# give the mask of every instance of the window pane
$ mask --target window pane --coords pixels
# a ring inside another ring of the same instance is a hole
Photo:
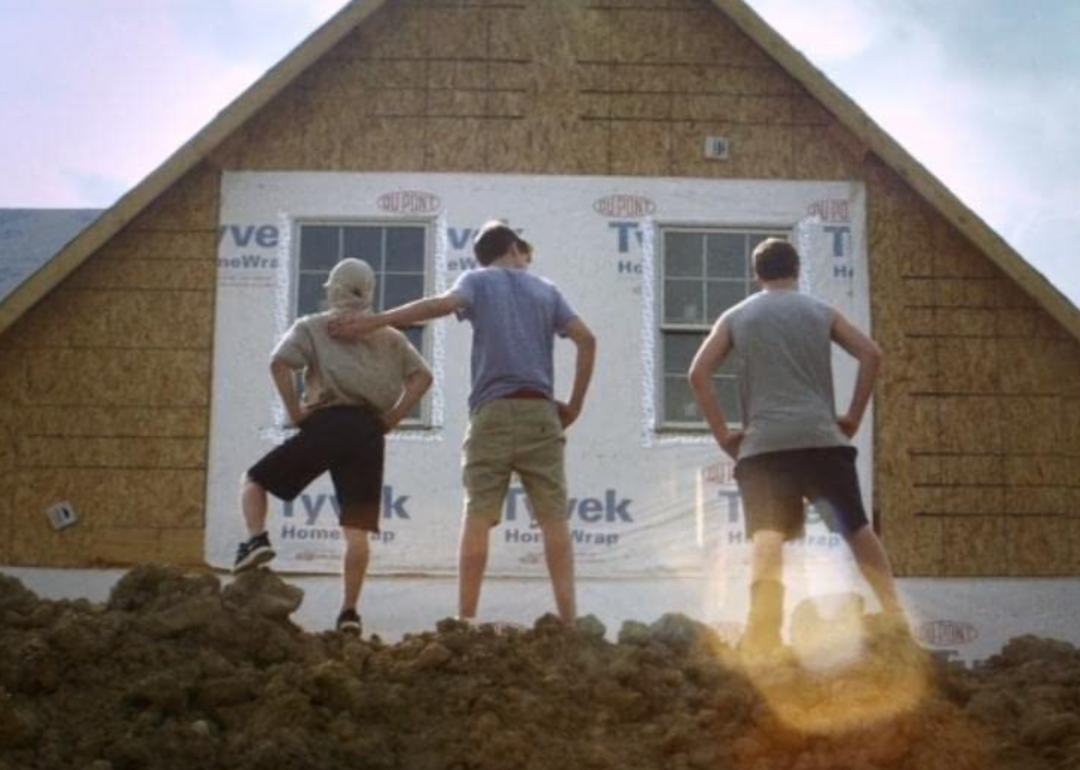
[[[418,352],[423,353],[423,349],[424,327],[411,327],[403,330],[410,343]],[[425,399],[421,399],[407,415],[407,419],[412,420],[420,420],[422,416],[422,405]]]
[[[707,287],[707,296],[708,300],[707,317],[709,321],[713,321],[724,311],[745,299],[747,294],[745,281],[709,281]]]
[[[344,232],[344,249],[343,258],[353,258],[360,259],[368,263],[377,273],[383,271],[382,248],[382,241],[383,227],[345,227]]]
[[[299,277],[299,284],[297,306],[297,315],[301,316],[319,312],[325,308],[325,291],[323,287],[328,275],[324,273],[301,273]]]
[[[419,353],[423,354],[424,327],[411,327],[403,330],[410,343]]]
[[[676,377],[672,376],[664,376],[664,412],[663,419],[667,422],[697,422],[702,420],[687,380],[685,376]]]
[[[706,336],[704,333],[665,333],[662,340],[663,354],[663,370],[665,374],[673,375],[686,376],[693,358]]]
[[[339,228],[327,226],[302,226],[300,236],[300,269],[305,270],[322,270],[329,271],[339,260]]]
[[[422,273],[424,268],[424,229],[420,227],[393,227],[387,229],[385,263],[385,269],[390,272],[407,272]]]
[[[666,322],[681,323],[706,323],[705,310],[703,299],[703,282],[699,280],[667,280],[664,286],[664,317]]]
[[[746,236],[742,234],[722,233],[713,233],[707,237],[707,273],[709,277],[738,278],[743,278],[749,275],[748,261],[746,247]]]
[[[669,232],[664,235],[664,276],[704,277],[704,235],[700,233]]]
[[[388,275],[383,278],[384,288],[382,293],[383,299],[383,305],[380,309],[389,309],[414,300],[422,298],[424,289],[424,280],[422,275]]]
[[[730,377],[714,378],[714,387],[726,420],[729,424],[742,422],[741,404],[737,379]]]

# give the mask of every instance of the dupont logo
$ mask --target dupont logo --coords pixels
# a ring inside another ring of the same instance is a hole
[[[595,211],[605,217],[621,219],[632,219],[645,217],[654,214],[657,207],[654,201],[644,196],[628,194],[612,194],[596,200],[592,206]]]
[[[930,645],[948,647],[967,644],[978,638],[978,629],[972,624],[964,621],[944,620],[934,620],[922,623],[918,628],[917,635],[920,641]]]
[[[438,212],[442,207],[441,199],[437,195],[428,192],[412,190],[402,190],[383,194],[377,200],[377,205],[380,210],[390,213],[401,214],[430,214]]]
[[[851,223],[850,201],[843,199],[823,199],[810,204],[806,213],[812,216],[818,216],[823,222],[832,223]]]

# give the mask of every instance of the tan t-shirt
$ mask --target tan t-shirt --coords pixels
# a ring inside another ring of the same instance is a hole
[[[274,349],[272,356],[296,369],[304,369],[304,407],[312,409],[341,405],[369,405],[381,412],[389,410],[400,397],[405,379],[417,371],[429,371],[428,366],[403,333],[393,328],[383,328],[365,335],[357,342],[338,341],[330,337],[328,330],[329,311],[299,318]]]

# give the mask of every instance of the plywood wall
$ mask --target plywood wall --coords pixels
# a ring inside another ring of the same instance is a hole
[[[0,340],[0,392],[11,405],[0,416],[14,449],[0,453],[0,470],[13,469],[0,484],[0,557],[10,564],[130,563],[151,559],[201,564],[219,170],[449,171],[793,179],[864,179],[868,186],[873,329],[889,358],[877,396],[876,511],[899,573],[915,575],[1080,574],[1080,348],[979,254],[706,0],[392,0],[303,75]],[[86,525],[58,536],[47,529],[41,509],[62,496],[72,498]],[[727,136],[732,158],[720,163],[702,157],[705,136]]]
[[[878,399],[878,488],[882,529],[898,564],[905,573],[935,575],[1076,575],[1080,568],[1080,345],[888,170],[870,162],[867,175],[871,205],[875,329],[891,358]]]
[[[829,179],[857,176],[859,148],[811,98],[706,0],[635,0],[631,2],[548,0],[541,2],[392,2],[315,66],[215,155],[215,162],[230,168],[508,172],[564,174],[614,174],[745,178],[801,178],[809,168]],[[726,136],[734,149],[730,161],[720,164],[703,158],[704,136]]]
[[[195,565],[201,562],[212,330],[218,173],[206,167],[198,169],[96,254],[0,338],[0,392],[5,408],[7,435],[0,453],[0,555],[7,564],[66,566],[136,563],[151,560]],[[44,515],[45,508],[59,501],[70,501],[80,518],[78,526],[54,533]]]

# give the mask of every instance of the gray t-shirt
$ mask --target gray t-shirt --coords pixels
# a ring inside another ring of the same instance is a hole
[[[459,320],[469,320],[473,326],[471,362],[472,386],[469,402],[471,411],[489,400],[500,398],[523,388],[534,389],[553,397],[553,351],[555,335],[565,336],[567,326],[576,316],[555,285],[522,269],[487,267],[462,273],[451,290],[463,303],[457,312]]]
[[[782,290],[758,292],[724,313],[719,320],[730,330],[739,381],[745,436],[739,451],[739,459],[769,452],[818,447],[846,446],[850,443],[837,425],[831,364],[833,309],[827,304],[805,294]]]
[[[329,336],[328,323],[331,313],[327,312],[307,316],[298,319],[274,349],[272,356],[295,369],[304,369],[304,405],[311,409],[342,405],[369,405],[381,412],[386,412],[396,403],[402,392],[406,378],[417,371],[429,371],[427,364],[402,333],[394,328],[383,328],[367,334],[357,342],[338,341]]]

